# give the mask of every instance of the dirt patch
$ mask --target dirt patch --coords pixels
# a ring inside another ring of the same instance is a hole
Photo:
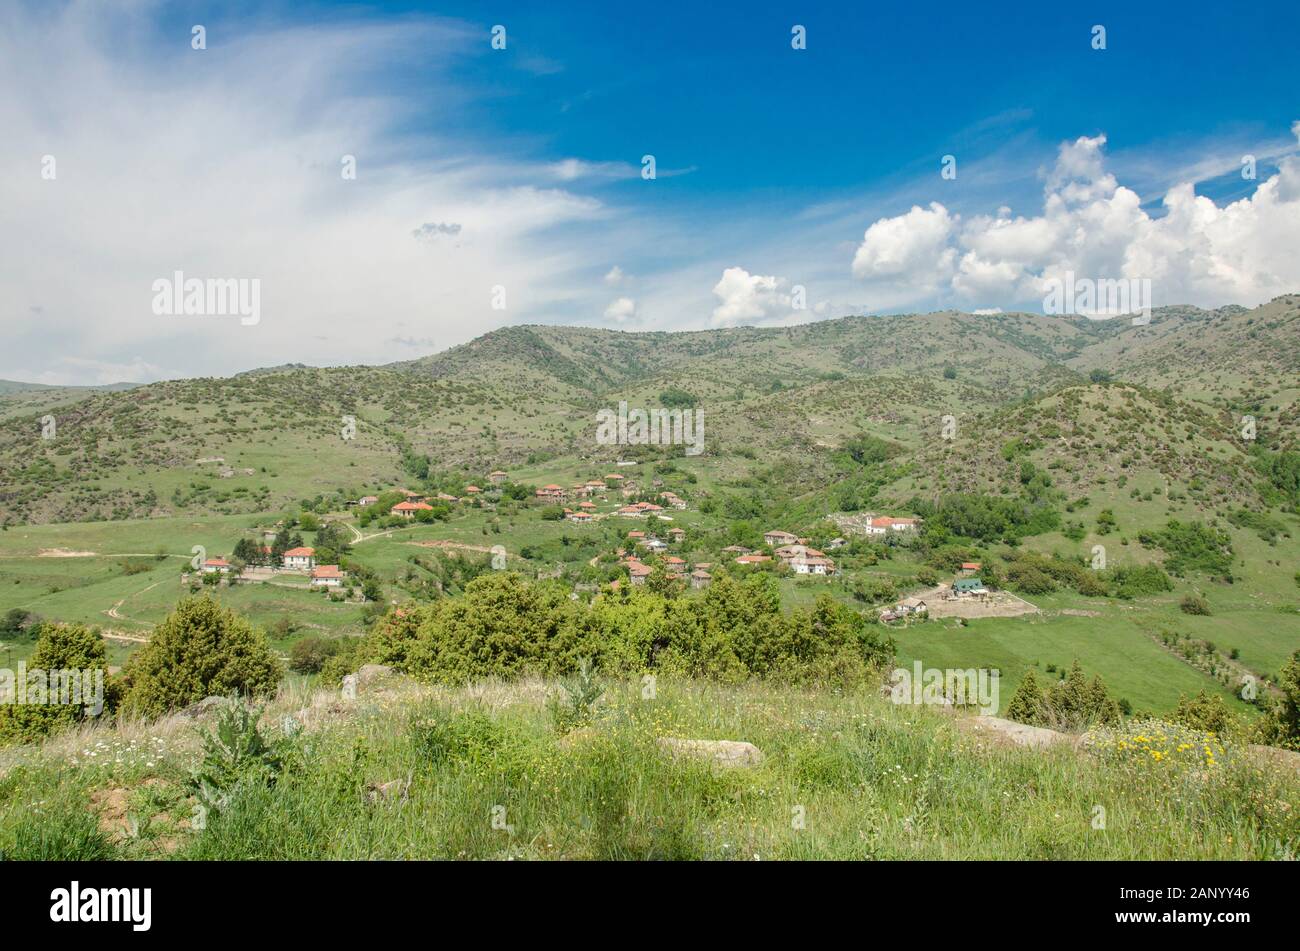
[[[181,844],[180,833],[189,828],[187,820],[176,821],[166,811],[148,815],[136,815],[133,809],[133,790],[121,786],[93,791],[90,796],[90,806],[97,819],[100,831],[118,845],[134,840],[144,841],[150,849],[168,854],[177,850]],[[162,788],[170,785],[160,778],[152,777],[145,780],[138,789]]]
[[[51,548],[47,549],[41,549],[37,557],[48,558],[94,557],[97,553],[93,551],[79,551],[61,548]]]
[[[926,602],[928,616],[937,619],[953,617],[967,619],[994,617],[1011,617],[1040,612],[1038,607],[1006,591],[993,591],[983,600],[972,597],[965,597],[955,600],[945,600],[942,596],[948,589],[945,585],[914,595]]]
[[[408,542],[405,544],[421,547],[444,549],[463,550],[485,553],[491,553],[491,548],[441,540],[435,540],[431,541]]]

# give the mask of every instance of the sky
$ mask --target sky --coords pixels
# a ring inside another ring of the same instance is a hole
[[[793,324],[856,313],[1042,311],[1046,287],[1060,277],[1149,279],[1154,304],[1255,305],[1300,288],[1300,4],[1053,3],[840,4],[836,3],[292,3],[0,0],[0,379],[82,385],[228,374],[260,366],[374,364],[425,356],[509,324],[552,323],[636,331]],[[246,309],[212,314],[166,289],[184,282],[239,281]]]

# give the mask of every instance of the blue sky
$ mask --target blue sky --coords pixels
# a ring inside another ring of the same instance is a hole
[[[14,342],[0,376],[68,383],[226,372],[287,360],[332,364],[402,359],[456,344],[505,323],[558,322],[635,330],[788,323],[852,313],[1033,308],[1045,278],[1064,268],[1099,277],[1152,277],[1158,303],[1253,304],[1300,286],[1299,215],[1297,56],[1300,4],[1260,2],[1246,9],[1181,3],[942,4],[721,3],[636,5],[585,3],[192,4],[124,2],[17,4],[3,17],[0,116],[9,130],[0,158],[18,173],[1,186],[0,224],[10,236],[0,273],[0,309]],[[177,269],[206,277],[258,277],[265,316],[252,328],[235,321],[159,319],[140,288]],[[342,155],[356,156],[358,178],[342,184],[334,172]],[[27,174],[47,154],[59,159],[57,180]],[[640,177],[642,155],[655,155],[657,179]],[[192,24],[205,26],[206,50],[191,49]],[[806,27],[807,49],[791,49],[793,25]],[[506,27],[506,50],[491,49],[493,25]],[[488,305],[493,287],[506,288],[506,308]],[[943,156],[955,157],[956,178],[940,177]],[[1242,177],[1242,156],[1256,156],[1255,177]],[[1093,49],[1093,26],[1105,27],[1106,49]]]

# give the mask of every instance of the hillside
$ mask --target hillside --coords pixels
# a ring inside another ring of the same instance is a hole
[[[742,328],[680,333],[630,333],[592,328],[536,326],[504,328],[443,353],[385,367],[310,368],[290,365],[226,378],[173,381],[118,391],[31,390],[0,396],[0,518],[8,524],[265,510],[324,493],[351,492],[402,478],[401,455],[406,446],[473,474],[546,456],[611,462],[618,454],[593,444],[594,413],[605,405],[656,406],[667,391],[682,394],[706,411],[709,453],[739,475],[795,458],[813,480],[837,477],[830,456],[857,432],[870,432],[907,447],[929,447],[916,461],[928,468],[936,464],[934,433],[945,413],[972,419],[982,435],[950,476],[946,462],[938,483],[960,484],[956,469],[982,462],[1027,425],[1020,400],[1054,400],[1100,368],[1114,380],[1143,386],[1140,406],[1116,419],[1077,422],[1095,428],[1089,454],[1125,443],[1125,429],[1150,409],[1164,421],[1145,425],[1150,437],[1127,467],[1148,468],[1172,480],[1207,480],[1234,497],[1242,494],[1223,480],[1239,449],[1224,441],[1234,413],[1254,412],[1261,445],[1283,450],[1297,442],[1296,375],[1300,297],[1285,297],[1253,310],[1159,309],[1147,326],[1025,314],[976,315],[953,313],[846,318],[781,329]],[[57,439],[42,441],[40,418],[48,412],[58,420]],[[1083,489],[1101,464],[1092,459],[1071,478]],[[357,417],[356,438],[345,442],[339,436],[345,414]],[[1183,442],[1162,452],[1157,441],[1176,429]],[[1197,453],[1223,457],[1197,464]],[[797,478],[782,489],[799,495]]]

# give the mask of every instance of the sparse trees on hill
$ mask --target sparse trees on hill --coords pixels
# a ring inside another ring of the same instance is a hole
[[[1058,681],[1044,692],[1040,689],[1032,669],[1028,670],[1008,708],[1008,717],[1022,723],[1065,731],[1081,731],[1097,725],[1109,725],[1119,721],[1121,714],[1120,707],[1109,695],[1099,675],[1094,676],[1091,681],[1087,679],[1077,658],[1065,679]]]

